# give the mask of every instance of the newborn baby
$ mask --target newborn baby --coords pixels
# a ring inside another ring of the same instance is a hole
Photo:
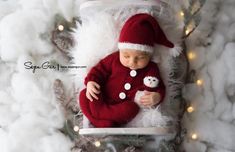
[[[138,114],[140,107],[151,107],[159,105],[163,101],[165,94],[165,87],[160,75],[160,72],[156,63],[152,62],[151,58],[154,51],[154,45],[157,44],[172,48],[174,46],[166,37],[155,18],[148,14],[143,13],[141,14],[137,14],[128,19],[124,25],[120,33],[118,46],[119,50],[107,56],[94,66],[90,71],[85,79],[86,88],[80,92],[79,101],[80,107],[83,113],[95,127],[116,127],[124,125],[131,121]]]

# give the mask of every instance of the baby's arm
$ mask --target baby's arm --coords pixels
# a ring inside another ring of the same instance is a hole
[[[140,98],[140,103],[145,106],[152,106],[160,104],[163,100],[165,96],[165,86],[160,75],[160,72],[157,65],[155,64],[153,64],[152,67],[149,72],[149,76],[157,78],[158,82],[157,86],[152,88],[145,86],[145,89],[143,90],[146,90],[144,95]]]
[[[112,53],[111,55],[109,55],[96,64],[89,72],[86,78],[85,79],[85,84],[86,86],[89,81],[93,81],[101,85],[102,85],[111,73],[113,58],[114,58],[113,54]]]
[[[100,61],[97,65],[92,68],[85,79],[85,85],[87,86],[86,97],[91,101],[93,101],[93,97],[94,99],[98,99],[97,93],[98,95],[100,92],[100,85],[103,85],[110,74],[111,72],[111,67],[113,59],[113,54],[111,54]]]

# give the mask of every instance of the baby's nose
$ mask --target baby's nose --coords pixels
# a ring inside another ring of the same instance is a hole
[[[136,59],[131,59],[130,62],[131,65],[135,65],[136,63]]]

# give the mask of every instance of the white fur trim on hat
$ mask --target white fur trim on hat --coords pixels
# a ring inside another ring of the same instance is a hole
[[[150,53],[153,53],[154,49],[154,47],[146,45],[139,44],[129,43],[118,43],[118,48],[121,49],[131,49],[143,51]]]

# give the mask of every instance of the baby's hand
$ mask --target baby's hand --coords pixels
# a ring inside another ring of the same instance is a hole
[[[89,81],[87,84],[86,96],[90,101],[94,101],[93,100],[94,97],[97,101],[98,99],[97,93],[98,95],[100,92],[100,85],[97,83],[93,81]]]
[[[155,105],[160,102],[161,98],[161,95],[159,93],[155,92],[153,92],[145,91],[144,93],[146,94],[144,95],[140,98],[140,102],[142,105],[147,107],[150,106],[150,107]]]

